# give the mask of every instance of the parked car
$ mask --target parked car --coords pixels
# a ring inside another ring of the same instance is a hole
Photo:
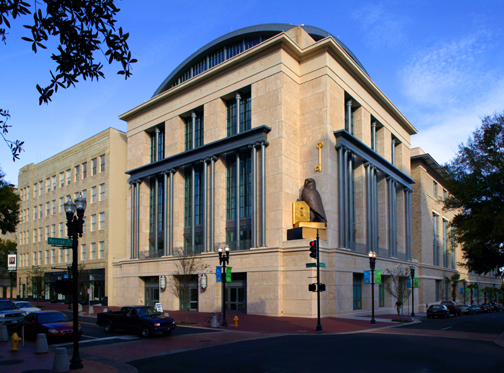
[[[27,313],[27,314],[33,312],[41,311],[41,309],[36,307],[34,307],[27,301],[15,301],[13,302],[17,309],[18,309]]]
[[[462,305],[461,307],[460,305],[462,315],[466,314],[467,315],[472,315],[476,313],[474,309],[469,305]]]
[[[439,317],[442,318],[448,318],[450,314],[450,312],[446,306],[442,305],[431,305],[427,310],[427,319]]]
[[[481,314],[482,312],[481,308],[478,305],[474,304],[470,306],[472,307],[471,308],[474,310],[475,314]]]
[[[441,304],[442,305],[446,306],[447,308],[450,312],[450,314],[461,316],[461,308],[457,304],[455,301],[451,301],[447,300],[448,301],[442,301]]]
[[[482,312],[485,313],[489,313],[493,312],[492,308],[489,303],[485,303],[481,305]]]
[[[31,339],[36,339],[38,333],[42,333],[46,334],[48,343],[53,343],[68,342],[73,340],[73,321],[60,311],[51,311],[41,311],[33,312],[25,316],[23,323],[25,331],[25,337]],[[82,335],[82,329],[79,324],[78,329],[79,340]]]
[[[492,308],[492,312],[500,312],[501,310],[498,304],[494,303],[495,302],[491,302],[489,303],[491,308]]]
[[[147,306],[124,306],[120,311],[114,312],[105,312],[97,314],[97,324],[104,327],[105,332],[109,333],[116,329],[122,329],[137,333],[141,333],[142,337],[147,337],[153,334],[160,334],[169,335],[176,328],[176,324],[173,319],[158,312],[153,307]]]
[[[7,299],[0,299],[0,324],[5,325],[9,328],[10,327],[17,327],[22,319],[27,313],[24,311],[17,309],[13,302]]]

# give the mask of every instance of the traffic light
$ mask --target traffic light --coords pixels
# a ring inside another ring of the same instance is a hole
[[[310,284],[309,285],[309,291],[311,292],[315,292],[317,291],[316,286],[316,284],[314,283]]]
[[[322,292],[326,291],[326,285],[321,283],[319,285],[319,291]]]
[[[316,259],[317,257],[317,241],[315,240],[310,242],[310,257]]]

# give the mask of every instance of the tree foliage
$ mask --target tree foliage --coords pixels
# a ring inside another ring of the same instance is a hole
[[[0,231],[2,234],[13,233],[16,231],[16,227],[19,222],[19,210],[20,206],[19,204],[20,198],[18,194],[14,192],[14,187],[7,183],[4,179],[5,174],[0,170]]]
[[[408,299],[411,291],[407,287],[407,280],[410,275],[410,269],[404,266],[399,266],[392,269],[385,269],[384,274],[388,277],[384,284],[385,290],[401,303],[404,306]],[[401,307],[402,311],[403,313],[403,307]]]
[[[453,301],[456,301],[457,293],[457,285],[460,280],[460,275],[459,273],[455,273],[450,277],[445,277],[445,283],[451,286],[451,296]]]
[[[504,146],[504,113],[491,117],[487,116],[483,118],[481,127],[476,130],[465,144],[459,145],[458,155],[443,167],[449,175],[448,188],[452,195],[445,200],[445,209],[453,209],[457,213],[451,224],[456,241],[461,245],[464,261],[461,265],[479,274],[486,274],[495,270],[503,277],[504,257]]]
[[[96,53],[102,53],[109,64],[115,62],[120,63],[121,67],[117,74],[124,75],[126,79],[131,76],[131,64],[137,62],[131,55],[127,42],[129,35],[120,27],[116,29],[116,15],[120,10],[115,5],[113,0],[42,0],[34,1],[33,15],[29,3],[19,0],[0,0],[0,36],[6,45],[7,31],[11,26],[11,22],[19,18],[32,15],[32,22],[23,26],[30,31],[30,35],[21,38],[30,43],[32,51],[36,54],[39,49],[47,49],[45,44],[51,36],[59,39],[59,44],[50,58],[56,63],[56,71],[50,71],[51,78],[49,85],[42,87],[37,84],[36,88],[39,93],[39,104],[48,103],[58,88],[65,89],[75,85],[79,78],[92,80],[104,78],[102,62],[95,62]],[[1,134],[10,148],[14,162],[22,150],[23,142],[6,140],[8,115],[8,111],[0,108],[0,113],[4,118],[0,123]]]

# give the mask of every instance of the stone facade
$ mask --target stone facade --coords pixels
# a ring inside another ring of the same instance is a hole
[[[471,296],[466,294],[464,298],[464,289],[475,282],[480,290],[486,287],[501,287],[498,279],[491,275],[478,275],[468,272],[466,268],[459,264],[464,262],[460,247],[453,242],[450,237],[449,223],[453,220],[456,212],[444,209],[443,201],[449,193],[445,181],[447,176],[443,170],[432,157],[419,148],[413,148],[411,152],[411,175],[415,182],[412,195],[413,233],[413,256],[418,262],[417,276],[419,280],[418,298],[420,311],[425,311],[428,305],[452,299],[452,283],[446,280],[456,274],[460,274],[460,280],[456,287],[456,301],[470,303]],[[473,303],[482,304],[484,299],[482,295],[473,293]]]
[[[316,268],[307,268],[309,239],[287,240],[287,231],[292,228],[292,203],[299,200],[305,178],[315,178],[327,216],[327,240],[320,243],[320,260],[327,265],[321,269],[321,282],[326,284],[326,291],[321,294],[321,315],[332,316],[369,314],[371,307],[371,286],[364,284],[363,274],[369,267],[368,250],[373,249],[378,252],[377,271],[412,265],[410,223],[406,209],[412,182],[410,178],[410,137],[416,130],[371,80],[358,61],[332,36],[312,36],[302,27],[289,26],[282,32],[270,33],[255,45],[187,79],[197,66],[185,67],[165,81],[153,98],[119,117],[127,122],[129,186],[127,201],[127,255],[114,261],[114,305],[162,303],[165,310],[181,308],[179,297],[170,289],[180,261],[176,249],[185,248],[197,253],[197,261],[208,269],[194,273],[200,277],[192,283],[190,308],[206,312],[220,311],[222,298],[221,282],[216,282],[215,268],[219,263],[217,248],[229,244],[233,281],[228,284],[228,309],[266,315],[314,317],[317,313],[316,293],[308,292],[308,284],[315,282]],[[248,195],[252,203],[240,199],[239,218],[234,215],[233,162],[250,156],[251,169],[243,168],[253,191]],[[243,132],[228,135],[233,102],[238,106],[249,97],[250,122]],[[187,60],[209,62],[220,50],[229,48],[243,32],[243,45],[256,36],[239,29],[228,41],[224,36],[213,48],[212,55],[199,54]],[[391,312],[395,299],[376,284],[375,289],[376,313]],[[188,131],[197,130],[190,117],[204,120],[203,144],[187,148]],[[322,142],[322,171],[315,171],[319,155],[317,145]],[[371,194],[367,172],[376,176],[376,190]],[[201,287],[202,272],[207,274],[207,287]],[[166,276],[167,286],[163,289],[160,284],[161,276]],[[343,172],[343,157],[352,171]],[[244,236],[237,243],[236,228]],[[369,203],[377,205],[372,216]],[[352,201],[347,204],[342,192]]]
[[[101,301],[103,297],[108,297],[109,303],[114,301],[111,289],[112,279],[112,257],[121,257],[125,255],[126,217],[126,133],[109,128],[37,164],[29,164],[20,169],[18,185],[21,197],[21,221],[17,227],[18,249],[18,287],[20,297],[27,297],[33,295],[33,288],[28,278],[34,266],[41,267],[45,275],[45,299],[63,299],[54,290],[54,282],[63,277],[72,261],[71,250],[48,245],[47,237],[67,238],[66,217],[63,205],[70,197],[73,201],[81,192],[86,198],[87,202],[84,231],[79,241],[79,263],[83,265],[83,287],[91,287],[92,293],[91,300]]]

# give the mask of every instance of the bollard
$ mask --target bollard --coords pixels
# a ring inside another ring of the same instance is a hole
[[[9,341],[8,334],[7,326],[5,325],[0,325],[0,340],[1,342],[5,342]]]
[[[235,328],[237,329],[238,327],[238,323],[239,319],[238,316],[235,316],[233,319]]]
[[[53,373],[64,373],[69,372],[70,368],[69,367],[69,362],[68,358],[67,349],[62,347],[58,348],[56,348],[55,353],[52,370]]]
[[[17,352],[18,350],[18,344],[20,340],[21,342],[21,337],[20,339],[16,332],[14,332],[11,337],[11,352]]]
[[[217,318],[217,315],[212,315],[211,318],[211,327],[214,328],[218,327],[219,326]]]
[[[89,307],[89,315],[94,314],[94,308],[91,304]]]
[[[82,304],[79,303],[78,306],[78,312],[82,312],[83,310]]]
[[[37,354],[48,353],[49,351],[48,347],[47,338],[46,334],[42,333],[38,333],[40,334],[37,334],[36,344],[35,353]]]

